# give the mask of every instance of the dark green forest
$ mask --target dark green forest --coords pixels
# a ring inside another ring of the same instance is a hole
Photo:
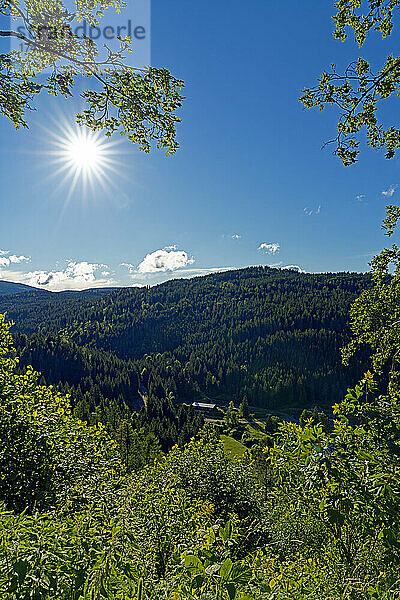
[[[370,276],[348,273],[311,275],[260,267],[217,274],[190,280],[171,281],[155,287],[122,289],[102,295],[30,293],[3,297],[0,301],[0,312],[7,312],[8,319],[14,322],[15,339],[24,365],[30,364],[41,372],[48,383],[61,384],[65,390],[72,389],[80,402],[84,396],[91,407],[104,398],[138,409],[142,401],[137,391],[142,387],[150,397],[163,398],[172,393],[177,403],[189,403],[207,397],[220,404],[239,403],[245,395],[250,405],[273,409],[302,408],[317,405],[328,407],[340,399],[346,389],[361,373],[360,364],[348,370],[342,367],[339,349],[348,338],[348,312],[350,304],[370,283]]]
[[[31,366],[41,373],[41,383],[54,385],[63,395],[69,395],[75,417],[92,425],[102,422],[119,445],[126,468],[136,470],[177,443],[182,446],[204,426],[204,416],[190,405],[195,401],[214,402],[224,411],[231,401],[237,408],[245,398],[246,405],[293,415],[298,419],[302,411],[317,406],[329,413],[332,405],[342,399],[347,388],[359,378],[365,365],[360,360],[347,369],[341,363],[340,348],[349,338],[348,313],[351,302],[372,283],[369,276],[351,273],[311,275],[260,267],[228,272],[189,280],[171,281],[155,287],[122,289],[109,292],[53,293],[37,291],[0,297],[0,312],[7,312],[7,319],[13,323],[14,342],[20,358],[20,368]],[[366,364],[366,352],[360,354]],[[236,434],[239,440],[243,432],[239,430]]]

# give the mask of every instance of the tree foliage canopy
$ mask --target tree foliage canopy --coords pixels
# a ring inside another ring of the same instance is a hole
[[[348,341],[348,312],[351,302],[372,283],[369,276],[351,273],[329,274],[300,274],[293,271],[256,267],[188,280],[175,280],[147,289],[123,289],[88,299],[74,295],[37,293],[3,296],[0,300],[0,312],[6,311],[18,331],[27,334],[15,336],[22,363],[33,365],[42,372],[48,383],[75,386],[69,390],[74,399],[88,394],[93,398],[123,399],[131,407],[138,398],[139,381],[152,397],[165,398],[171,391],[178,402],[202,401],[205,396],[228,404],[233,399],[238,405],[246,395],[249,405],[270,408],[318,406],[330,407],[364,371],[357,364],[352,370],[342,368],[339,349]]]
[[[302,425],[283,423],[265,453],[269,476],[259,479],[251,454],[235,462],[228,460],[219,441],[210,437],[191,441],[183,448],[177,447],[132,477],[125,477],[112,442],[100,427],[92,428],[70,416],[68,402],[50,389],[41,387],[32,371],[16,372],[16,359],[7,328],[0,319],[0,434],[1,438],[0,535],[0,593],[11,600],[77,600],[91,598],[110,600],[155,600],[162,597],[178,600],[210,599],[229,600],[320,600],[321,596],[331,600],[398,600],[400,592],[398,582],[398,517],[400,486],[398,467],[400,419],[393,397],[375,398],[373,380],[369,374],[335,409],[337,418],[331,433],[310,419]],[[52,492],[45,497],[36,492]]]
[[[389,126],[379,121],[377,113],[385,101],[400,93],[400,57],[389,55],[383,65],[377,69],[373,67],[370,60],[360,57],[352,62],[343,73],[338,71],[332,62],[330,72],[324,72],[315,86],[303,90],[303,95],[300,100],[306,108],[318,108],[322,112],[326,107],[333,106],[338,110],[339,118],[336,137],[330,142],[336,145],[335,153],[346,167],[357,161],[360,150],[360,141],[365,134],[368,145],[375,149],[385,149],[387,158],[392,158],[400,146],[400,129],[394,124]],[[391,35],[394,25],[394,19],[400,8],[400,0],[337,0],[336,7],[334,37],[343,43],[351,32],[360,49],[364,44],[368,35],[375,33],[385,38]]]
[[[345,365],[358,348],[367,345],[372,349],[372,364],[375,372],[391,394],[400,394],[400,248],[394,243],[391,248],[384,248],[371,262],[371,269],[374,285],[360,295],[353,304],[350,311],[351,316],[352,340],[342,351]],[[383,228],[389,237],[395,234],[398,221],[400,217],[400,208],[396,206],[388,206],[386,218],[383,223]]]
[[[95,494],[102,494],[102,488],[114,481],[118,473],[122,473],[115,442],[111,440],[101,425],[90,428],[72,416],[69,401],[51,388],[39,385],[38,374],[28,367],[22,374],[16,371],[18,361],[11,343],[9,328],[4,322],[4,316],[0,314],[0,497],[6,500],[7,506],[17,512],[25,510],[48,509],[58,502],[67,501],[72,505],[88,501]]]
[[[98,24],[105,11],[114,9],[118,12],[127,4],[122,0],[103,0],[96,2],[89,0],[75,0],[73,13],[59,0],[33,0],[23,3],[13,0],[0,0],[0,12],[11,18],[11,25],[17,17],[24,23],[24,32],[14,29],[0,31],[0,37],[20,40],[24,49],[11,51],[0,55],[0,112],[10,120],[16,128],[27,127],[26,112],[32,108],[35,97],[43,91],[55,96],[71,97],[78,76],[90,79],[90,87],[82,93],[86,107],[77,117],[78,124],[86,126],[94,131],[104,131],[107,137],[115,133],[125,135],[143,151],[149,152],[153,142],[170,156],[177,150],[176,125],[180,120],[175,112],[181,107],[183,82],[172,76],[168,70],[149,67],[143,70],[127,66],[127,57],[134,50],[131,39],[119,37],[119,49],[114,51],[105,46],[106,56],[100,60],[99,50],[94,41],[85,35],[76,33],[71,24],[85,20],[91,25]]]

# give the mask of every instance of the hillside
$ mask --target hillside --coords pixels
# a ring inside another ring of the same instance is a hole
[[[26,292],[36,291],[38,289],[27,285],[5,281],[0,280],[0,296],[5,295],[16,294]]]
[[[81,392],[91,394],[91,402],[96,402],[94,390],[108,388],[105,397],[122,400],[131,406],[139,404],[138,387],[143,386],[151,396],[161,398],[172,392],[177,401],[189,402],[206,396],[224,404],[232,399],[237,403],[246,395],[250,404],[265,408],[302,407],[317,404],[327,407],[338,400],[346,389],[360,374],[360,366],[348,370],[341,366],[339,349],[347,338],[348,309],[353,299],[371,283],[368,276],[351,273],[321,274],[316,275],[259,267],[210,275],[189,280],[174,280],[152,288],[121,289],[102,295],[87,293],[44,296],[33,294],[0,299],[0,312],[8,311],[8,317],[15,321],[17,330],[31,336],[30,341],[20,339],[23,364],[30,362],[43,373],[48,382],[81,386]],[[129,373],[124,391],[114,384],[125,370]],[[119,366],[99,368],[99,361]],[[82,353],[94,357],[82,359]],[[104,379],[105,370],[108,374],[106,386]]]
[[[91,306],[107,292],[100,293],[95,290],[91,290],[75,292],[69,291],[56,293],[32,289],[23,294],[15,295],[11,297],[7,295],[0,296],[0,314],[6,312],[9,320],[15,322],[14,331],[33,333],[40,331],[50,331],[57,332],[68,324],[72,314],[78,314],[87,306]]]

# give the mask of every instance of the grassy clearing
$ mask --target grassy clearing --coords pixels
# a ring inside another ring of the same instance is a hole
[[[251,424],[247,424],[246,429],[253,438],[263,439],[263,438],[267,437],[265,432],[260,429],[259,425],[255,425],[257,426],[255,427]]]
[[[220,438],[223,443],[225,452],[228,458],[232,460],[242,457],[246,453],[247,449],[242,443],[229,436],[221,435]]]

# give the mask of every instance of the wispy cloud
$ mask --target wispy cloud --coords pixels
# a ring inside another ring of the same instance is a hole
[[[363,194],[358,194],[360,195],[356,195],[355,200],[359,202],[363,202],[365,199],[365,195]]]
[[[377,253],[378,255],[379,250],[374,251],[376,252],[371,252],[355,255],[350,255],[349,258],[363,259],[368,258],[374,257]]]
[[[18,256],[13,254],[9,251],[4,250],[0,250],[0,268],[7,268],[13,264],[17,264],[31,261],[30,257],[22,256],[24,255]]]
[[[120,266],[125,267],[130,271],[128,272],[132,274],[134,273],[136,269],[135,265],[134,265],[130,263],[124,263],[126,262],[122,263],[121,262]]]
[[[383,190],[382,193],[383,196],[388,197],[392,197],[394,194],[398,186],[398,184],[396,184],[389,186],[389,188],[387,190]]]
[[[230,234],[223,233],[221,237],[226,239],[239,240],[243,238],[242,234],[234,233],[228,233]]]
[[[209,267],[207,268],[199,268],[183,269],[179,271],[179,274],[187,275],[190,276],[205,275],[214,273],[230,271],[230,270],[234,270],[238,267]]]
[[[280,244],[276,242],[271,243],[267,243],[263,243],[262,242],[258,248],[259,251],[265,251],[266,254],[275,254],[280,251]]]
[[[321,205],[318,205],[315,209],[311,209],[307,207],[306,206],[303,210],[306,216],[319,215],[321,211]]]

